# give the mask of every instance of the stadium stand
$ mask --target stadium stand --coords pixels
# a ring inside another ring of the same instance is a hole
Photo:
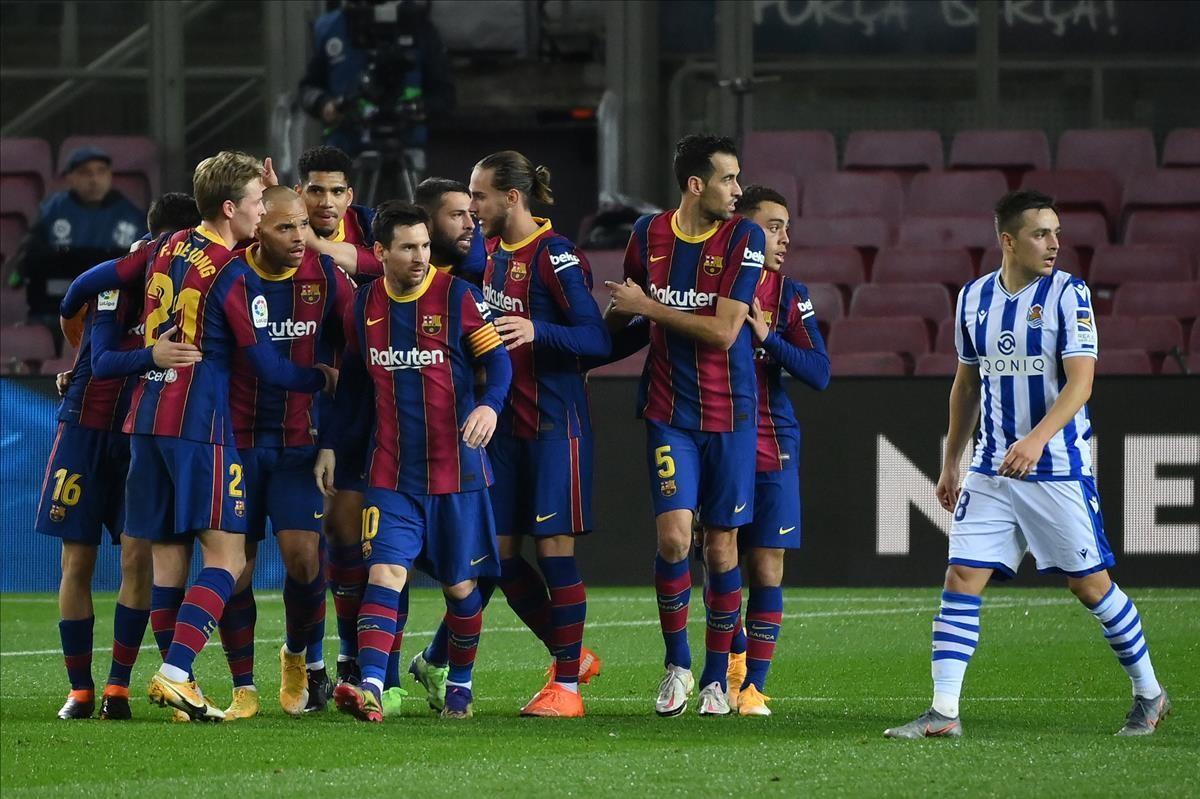
[[[741,150],[743,171],[750,175],[763,171],[783,170],[792,173],[802,187],[809,175],[816,172],[828,172],[837,170],[837,156],[836,143],[832,133],[825,130],[781,130],[777,131],[756,131],[747,133]]]
[[[1153,169],[1158,165],[1153,137],[1150,129],[1075,129],[1064,131],[1058,141],[1055,162],[1056,169],[1094,169],[1098,167],[1110,172],[1123,184],[1133,174]]]
[[[0,217],[10,217],[19,219],[26,229],[33,226],[39,216],[39,207],[43,194],[39,186],[39,178],[31,174],[8,174],[0,176]]]
[[[1115,229],[1120,214],[1121,198],[1121,187],[1116,178],[1108,172],[1092,169],[1045,171],[1037,170],[1027,173],[1022,180],[1020,188],[1037,190],[1054,198],[1060,211],[1095,211],[1103,214],[1111,229]]]
[[[15,253],[26,230],[23,221],[15,215],[0,216],[0,262],[5,261]]]
[[[1102,375],[1151,375],[1154,371],[1150,357],[1145,351],[1134,349],[1105,349],[1100,353],[1096,368],[1096,373]]]
[[[1164,360],[1161,373],[1165,375],[1177,375],[1181,374],[1200,375],[1200,352],[1193,352],[1180,359],[1186,367],[1187,371],[1185,372],[1181,370],[1180,363],[1175,357],[1169,357]]]
[[[1200,212],[1192,211],[1156,211],[1146,210],[1132,212],[1125,224],[1124,241],[1128,244],[1173,244],[1183,247],[1195,258],[1200,257]]]
[[[27,306],[25,291],[12,290],[0,286],[0,324],[9,325],[24,321],[27,316]]]
[[[38,138],[2,138],[0,142],[0,175],[35,175],[39,181],[38,191],[41,196],[45,194],[53,178],[53,170],[50,145],[45,140]]]
[[[795,249],[791,252],[786,270],[797,279],[806,283],[832,283],[849,290],[866,280],[866,274],[861,253],[853,247],[807,247]]]
[[[951,376],[956,373],[959,361],[956,355],[942,352],[922,354],[917,360],[914,374],[920,376]]]
[[[894,317],[919,316],[935,326],[953,313],[953,303],[946,287],[939,283],[907,283],[894,285],[864,284],[854,289],[849,308],[849,317]]]
[[[787,206],[794,216],[799,214],[799,196],[796,177],[789,172],[778,169],[757,170],[754,174],[744,173],[738,178],[740,185],[744,188],[749,185],[762,185],[778,191],[787,202]]]
[[[829,352],[840,354],[889,351],[917,356],[929,352],[929,336],[926,321],[917,316],[879,318],[855,318],[849,317],[832,321],[829,339]]]
[[[1086,279],[1087,271],[1082,265],[1079,254],[1073,246],[1061,246],[1054,266],[1058,269]],[[981,259],[978,273],[982,275],[1000,268],[1002,256],[999,246],[992,246],[985,250]]]
[[[836,285],[829,283],[805,283],[819,322],[826,325],[845,316],[845,298],[841,290]]]
[[[1126,183],[1122,200],[1122,215],[1126,216],[1134,211],[1148,209],[1177,210],[1200,210],[1200,169],[1160,169],[1133,175]]]
[[[900,355],[890,352],[835,353],[831,357],[831,371],[834,376],[905,376],[908,372],[906,362]]]
[[[797,247],[831,247],[848,246],[858,248],[863,255],[865,264],[869,264],[878,249],[889,245],[895,240],[894,227],[883,217],[848,217],[836,218],[802,217],[793,221],[790,236],[792,244]]]
[[[1183,329],[1178,319],[1170,316],[1152,316],[1132,317],[1110,316],[1098,318],[1097,325],[1102,346],[1102,353],[1110,349],[1139,349],[1153,354],[1162,355],[1176,348],[1183,349]]]
[[[1133,282],[1124,284],[1117,289],[1114,301],[1114,315],[1140,316],[1163,315],[1172,316],[1182,320],[1191,320],[1200,315],[1200,282]]]
[[[1098,248],[1093,255],[1090,271],[1092,287],[1115,287],[1123,283],[1141,281],[1188,281],[1192,279],[1192,263],[1186,252],[1179,246],[1147,244],[1111,245]]]
[[[944,354],[949,354],[956,355],[956,350],[954,338],[957,319],[953,316],[944,319],[939,323],[935,337],[934,352]]]
[[[940,283],[955,291],[975,276],[975,270],[967,249],[925,249],[900,247],[883,249],[877,254],[872,271],[872,282],[883,284],[912,283]]]
[[[1200,128],[1189,128],[1187,129],[1176,129],[1169,132],[1165,140],[1163,149],[1162,162],[1162,167],[1200,167]]]
[[[879,217],[893,223],[900,218],[904,203],[903,193],[899,177],[891,173],[863,173],[824,172],[811,174],[804,181],[802,206],[803,216],[811,218],[852,217]]]
[[[1092,254],[1096,248],[1107,245],[1110,241],[1109,227],[1104,216],[1096,211],[1063,211],[1058,215],[1062,232],[1060,239],[1063,243],[1075,248],[1085,271],[1090,265]]]
[[[911,177],[914,173],[929,170],[942,170],[944,165],[943,147],[940,135],[934,130],[858,130],[850,133],[847,139],[843,160],[843,169],[850,171],[883,171],[896,173],[902,178]]]
[[[604,281],[610,280],[619,282],[623,280],[623,273],[624,250],[591,250],[584,252],[592,270],[593,286],[597,289],[602,289],[607,299],[608,289],[604,287]]]
[[[964,216],[983,213],[990,214],[997,199],[1008,190],[1004,174],[996,170],[983,170],[967,172],[931,172],[918,174],[913,179],[905,205],[906,217],[927,216]]]
[[[0,368],[6,374],[22,374],[36,371],[40,362],[55,358],[55,347],[53,337],[48,328],[40,325],[6,324],[0,330]]]
[[[96,146],[108,153],[112,158],[113,186],[140,208],[146,209],[151,198],[158,196],[160,189],[161,166],[158,145],[153,139],[143,136],[110,136],[79,135],[66,138],[59,149],[58,165],[60,173],[71,151],[83,146]]]
[[[1050,167],[1050,147],[1045,133],[1040,130],[965,130],[957,133],[952,140],[947,166],[952,170],[998,169],[1004,173],[1010,189],[1018,188],[1023,174],[1031,170],[1044,170]]]
[[[996,243],[996,237],[993,217],[990,213],[959,216],[908,217],[901,221],[899,232],[899,244],[903,246],[930,249],[967,248],[978,252],[972,254],[973,259],[984,250]]]

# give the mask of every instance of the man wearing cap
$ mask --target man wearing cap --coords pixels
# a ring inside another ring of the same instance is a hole
[[[68,188],[50,196],[41,204],[39,220],[29,232],[13,259],[9,282],[11,288],[26,287],[30,321],[46,323],[55,335],[57,347],[61,347],[61,334],[58,328],[58,304],[73,278],[92,265],[128,252],[132,244],[146,233],[145,214],[112,186],[111,156],[98,147],[85,146],[72,151],[66,160],[62,173]]]

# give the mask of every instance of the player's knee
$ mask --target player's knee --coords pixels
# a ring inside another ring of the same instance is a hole
[[[659,554],[666,560],[670,562],[676,562],[687,558],[692,544],[692,533],[690,521],[690,514],[686,515],[674,513],[660,515],[657,521],[657,542]]]
[[[281,547],[281,553],[287,575],[292,579],[303,584],[307,584],[315,580],[320,570],[319,552],[316,546],[310,547],[301,546],[285,548]]]
[[[713,529],[706,529],[704,539],[704,552],[705,562],[710,570],[722,572],[730,570],[737,565],[738,557],[736,538],[736,531]]]
[[[461,601],[467,598],[474,589],[476,584],[474,580],[467,580],[450,585],[443,586],[443,592],[446,597],[452,600]]]
[[[950,564],[947,569],[944,586],[946,590],[953,593],[960,593],[974,595],[981,595],[991,574],[991,570],[964,566],[957,564]]]
[[[747,581],[754,587],[776,587],[781,585],[784,569],[784,550],[780,549],[754,548],[747,555],[743,569]]]
[[[152,568],[152,559],[150,542],[124,535],[122,539],[121,556],[122,584],[129,584],[135,586],[147,585],[151,582]]]
[[[521,541],[520,537],[511,535],[497,535],[497,541],[499,556],[502,561],[516,557],[520,550],[520,545]]]
[[[405,567],[392,564],[376,564],[370,567],[368,578],[368,583],[401,592],[406,584],[408,571]]]
[[[83,583],[90,584],[96,560],[97,548],[92,546],[63,542],[61,563],[62,569],[62,582],[67,583]]]
[[[1068,578],[1068,588],[1078,600],[1090,607],[1099,603],[1111,587],[1111,579],[1105,570],[1079,578]]]
[[[570,557],[575,554],[574,537],[567,535],[556,535],[537,539],[537,554],[539,558],[562,557]]]

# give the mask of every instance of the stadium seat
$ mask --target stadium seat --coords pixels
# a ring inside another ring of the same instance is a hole
[[[966,172],[931,172],[918,174],[913,179],[905,206],[905,216],[962,216],[976,214],[990,214],[997,200],[1008,191],[1008,185],[1002,173],[995,170]]]
[[[1061,246],[1054,266],[1058,269],[1086,279],[1088,273],[1082,266],[1079,255],[1073,247],[1067,246]],[[999,269],[1002,261],[1001,251],[998,246],[993,246],[985,250],[980,263],[979,274],[985,274]]]
[[[892,243],[895,237],[892,225],[883,217],[860,217],[826,218],[801,217],[793,218],[790,236],[793,247],[833,247],[850,246],[873,251]]]
[[[1062,231],[1060,242],[1073,247],[1078,251],[1085,264],[1090,264],[1091,253],[1098,247],[1108,244],[1110,240],[1109,227],[1105,217],[1097,211],[1063,211],[1058,215]]]
[[[951,376],[956,373],[959,362],[956,354],[949,354],[941,352],[923,354],[917,359],[914,374],[920,376]]]
[[[1094,287],[1115,286],[1128,282],[1145,281],[1188,281],[1192,279],[1192,263],[1186,252],[1177,246],[1144,244],[1140,245],[1109,245],[1097,248],[1093,255],[1090,271],[1090,282]]]
[[[1153,136],[1149,129],[1076,129],[1064,131],[1058,141],[1055,162],[1056,169],[1102,169],[1111,172],[1122,185],[1131,174],[1156,168],[1157,160]]]
[[[30,364],[54,358],[55,354],[54,340],[49,329],[41,325],[7,324],[0,328],[0,362],[4,370],[9,373],[23,373],[34,370]]]
[[[746,174],[753,176],[759,171],[788,171],[796,177],[799,185],[803,185],[808,175],[817,172],[835,171],[837,167],[836,143],[832,133],[825,130],[781,130],[777,131],[754,131],[745,135],[741,153],[741,167]]]
[[[1133,282],[1124,284],[1116,290],[1114,304],[1114,315],[1138,316],[1167,315],[1184,320],[1196,318],[1200,311],[1200,282]]]
[[[1105,349],[1100,352],[1096,369],[1096,374],[1103,375],[1146,375],[1153,374],[1152,362],[1148,353],[1139,349]]]
[[[1188,352],[1194,354],[1200,354],[1200,324],[1194,324],[1193,323],[1188,341]]]
[[[948,163],[949,168],[958,170],[999,169],[1005,174],[1009,187],[1015,189],[1020,183],[1021,177],[1026,171],[1048,169],[1050,164],[1050,152],[1047,137],[1042,130],[965,130],[957,133],[952,141]]]
[[[806,283],[832,283],[850,289],[866,281],[866,276],[861,253],[853,247],[806,247],[793,250],[789,255],[785,267],[785,272],[799,281]]]
[[[0,262],[5,261],[16,252],[27,229],[22,219],[14,215],[0,217]]]
[[[1060,211],[1097,211],[1103,214],[1110,227],[1114,229],[1119,217],[1121,201],[1121,187],[1115,176],[1108,172],[1091,169],[1050,171],[1035,170],[1025,174],[1020,188],[1036,190],[1053,197]]]
[[[1169,132],[1164,143],[1162,162],[1162,167],[1200,167],[1200,128],[1174,129]]]
[[[1186,374],[1193,375],[1200,375],[1200,353],[1194,352],[1187,355],[1182,358],[1187,370]],[[1180,367],[1179,361],[1174,357],[1168,357],[1164,359],[1162,366],[1161,374],[1168,375],[1174,375],[1185,374]]]
[[[975,277],[975,270],[968,252],[964,249],[926,249],[900,247],[883,249],[876,256],[872,270],[872,282],[881,284],[910,283],[940,283],[956,290]]]
[[[800,212],[799,196],[796,177],[790,173],[779,169],[763,169],[752,174],[742,173],[737,180],[744,190],[748,186],[757,184],[773,189],[783,195],[792,216],[798,216]]]
[[[26,228],[32,227],[39,217],[39,207],[43,194],[39,187],[40,178],[31,174],[0,176],[0,216],[13,217],[21,219]]]
[[[981,251],[996,243],[993,217],[990,213],[962,216],[908,217],[901,221],[898,241],[901,246],[931,249],[967,248]]]
[[[10,325],[22,322],[26,319],[28,310],[25,290],[13,290],[5,286],[0,286],[0,325]]]
[[[1173,244],[1186,248],[1193,258],[1200,256],[1200,212],[1190,211],[1134,211],[1125,222],[1124,242],[1128,244]]]
[[[929,352],[929,337],[926,322],[918,316],[881,318],[843,318],[832,322],[828,346],[831,353],[850,353],[892,351],[915,356]]]
[[[849,308],[849,317],[890,317],[919,316],[936,325],[953,314],[953,303],[946,287],[939,283],[907,283],[890,285],[864,284],[854,289]]]
[[[957,354],[954,338],[955,334],[955,327],[958,320],[952,315],[940,321],[938,325],[933,352],[947,354]]]
[[[831,374],[836,377],[855,376],[903,376],[907,374],[907,366],[905,361],[899,354],[891,352],[838,353],[831,356]]]
[[[45,195],[53,176],[53,169],[50,145],[45,140],[38,138],[2,138],[0,142],[0,175],[36,175],[39,182],[38,190],[40,195]]]
[[[1176,348],[1183,349],[1183,329],[1178,319],[1170,316],[1144,316],[1140,317],[1102,316],[1097,319],[1097,328],[1100,339],[1102,353],[1109,349],[1138,349],[1157,354],[1167,353]]]
[[[107,152],[113,159],[114,184],[136,203],[137,199],[124,189],[131,189],[141,181],[144,189],[143,196],[150,198],[156,197],[160,194],[161,170],[158,144],[152,138],[141,136],[97,136],[79,135],[67,137],[59,149],[59,168],[60,172],[71,152],[82,146],[96,146]]]
[[[811,174],[804,181],[802,207],[803,216],[810,218],[851,217],[880,217],[894,223],[900,217],[903,206],[903,194],[899,177],[890,173],[855,173],[824,172]]]
[[[944,163],[943,146],[940,134],[933,130],[860,130],[851,132],[847,138],[843,160],[843,169],[854,171],[888,171],[900,173],[912,173],[929,170],[942,170]]]
[[[1173,210],[1200,210],[1200,169],[1161,169],[1132,175],[1125,185],[1122,202],[1122,214],[1127,215],[1133,211],[1145,209]]]
[[[592,271],[593,286],[598,289],[603,288],[604,280],[623,281],[624,250],[590,250],[584,252]],[[608,289],[604,289],[606,297]]]
[[[640,376],[645,362],[645,350],[616,362],[588,371],[589,379],[595,377],[633,377]]]
[[[72,350],[58,357],[43,361],[38,368],[41,375],[54,376],[61,372],[74,369],[77,352]]]
[[[824,322],[830,322],[845,316],[845,308],[843,295],[836,285],[829,283],[806,283],[810,299],[813,304],[814,310],[819,321]]]

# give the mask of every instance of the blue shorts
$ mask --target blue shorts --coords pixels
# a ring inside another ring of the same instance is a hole
[[[588,532],[592,526],[591,503],[593,441],[591,435],[575,438],[539,440],[496,434],[487,448],[495,480],[490,490],[497,531],[503,535],[530,535],[539,537],[557,535],[574,535]]]
[[[688,430],[646,419],[647,456],[655,516],[678,509],[699,510],[699,519],[705,525],[722,528],[737,528],[751,521],[754,515],[755,474],[757,430],[754,426],[742,431],[719,433]]]
[[[235,447],[162,436],[136,434],[131,436],[131,458],[126,495],[127,532],[134,537],[160,542],[171,542],[207,529],[243,534],[246,530],[246,487],[241,460]]]
[[[88,428],[69,422],[60,422],[46,469],[37,511],[35,530],[40,533],[79,543],[98,546],[103,538],[102,528],[107,527],[112,542],[119,544],[125,521],[124,505],[125,483],[129,468],[129,436],[123,433]]]
[[[258,447],[238,450],[244,467],[246,493],[245,500],[245,514],[247,534],[251,540],[260,541],[265,537],[268,518],[275,533],[281,530],[298,530],[320,532],[323,513],[323,498],[316,486],[313,470],[317,449],[310,447]]]
[[[488,490],[481,490],[440,495],[412,494],[371,487],[365,494],[363,516],[363,552],[368,568],[376,563],[402,566],[409,569],[415,566],[443,584],[449,585],[467,580],[499,575],[499,556]]]
[[[799,549],[801,541],[801,507],[799,477],[799,469],[792,468],[771,472],[758,472],[756,476],[753,520],[738,531],[739,548],[752,547],[787,549]]]
[[[354,491],[360,493],[365,493],[367,489],[365,455],[361,451],[337,449],[335,455],[334,486],[336,490]]]

